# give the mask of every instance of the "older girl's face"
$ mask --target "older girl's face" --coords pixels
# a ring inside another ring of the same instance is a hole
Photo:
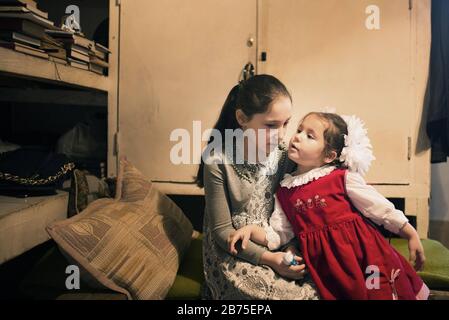
[[[259,152],[263,152],[267,155],[277,147],[281,143],[285,136],[287,126],[291,117],[292,105],[290,98],[283,96],[276,98],[265,113],[257,114],[253,115],[249,120],[245,116],[241,110],[237,110],[237,118],[242,128],[245,132],[252,129],[255,134],[256,139],[250,139],[252,135],[248,135],[250,143],[254,143],[258,151]]]

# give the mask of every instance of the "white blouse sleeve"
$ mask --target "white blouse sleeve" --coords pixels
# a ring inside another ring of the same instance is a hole
[[[264,228],[266,233],[267,245],[270,250],[274,250],[289,242],[294,236],[294,231],[283,210],[276,195],[275,196],[275,205],[274,210],[269,221],[269,225],[265,225]]]
[[[377,224],[382,225],[388,230],[394,233],[398,233],[401,228],[408,222],[408,220],[402,211],[395,209],[394,205],[384,197],[373,187],[367,184],[360,174],[347,171],[346,176],[346,187],[347,193],[354,206],[365,216]]]

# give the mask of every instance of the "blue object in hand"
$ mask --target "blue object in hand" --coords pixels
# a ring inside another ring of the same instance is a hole
[[[284,255],[283,259],[283,263],[287,265],[298,265],[298,263],[295,258],[295,254],[294,256],[291,252],[286,252]]]

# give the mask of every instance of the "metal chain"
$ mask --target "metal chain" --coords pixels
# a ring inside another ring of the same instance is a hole
[[[55,175],[40,179],[27,178],[23,178],[12,174],[0,172],[0,180],[3,180],[15,182],[19,184],[26,185],[36,186],[39,185],[45,185],[49,183],[53,182],[57,180],[68,172],[74,169],[75,168],[75,164],[71,162],[71,163],[64,164],[60,169],[60,171]]]

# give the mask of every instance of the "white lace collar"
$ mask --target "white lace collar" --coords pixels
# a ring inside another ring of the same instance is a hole
[[[238,164],[243,164],[251,166],[258,166],[262,168],[267,168],[271,169],[277,165],[277,161],[279,160],[279,152],[282,152],[282,146],[278,146],[267,156],[261,161],[257,163],[251,163],[247,161],[242,159],[244,163],[237,163]],[[235,158],[236,156],[236,150],[234,145],[232,156],[225,152],[224,151],[226,164],[235,164],[236,160]]]
[[[336,166],[326,165],[321,167],[313,169],[305,173],[298,175],[285,174],[283,179],[281,182],[281,187],[287,187],[288,189],[306,184],[312,181],[320,178],[325,176],[329,174],[336,169]]]
[[[282,150],[278,147],[275,149],[264,159],[266,161],[261,161],[260,164],[263,170],[261,171],[269,171],[276,167],[277,167],[277,163],[279,159],[280,150]]]

